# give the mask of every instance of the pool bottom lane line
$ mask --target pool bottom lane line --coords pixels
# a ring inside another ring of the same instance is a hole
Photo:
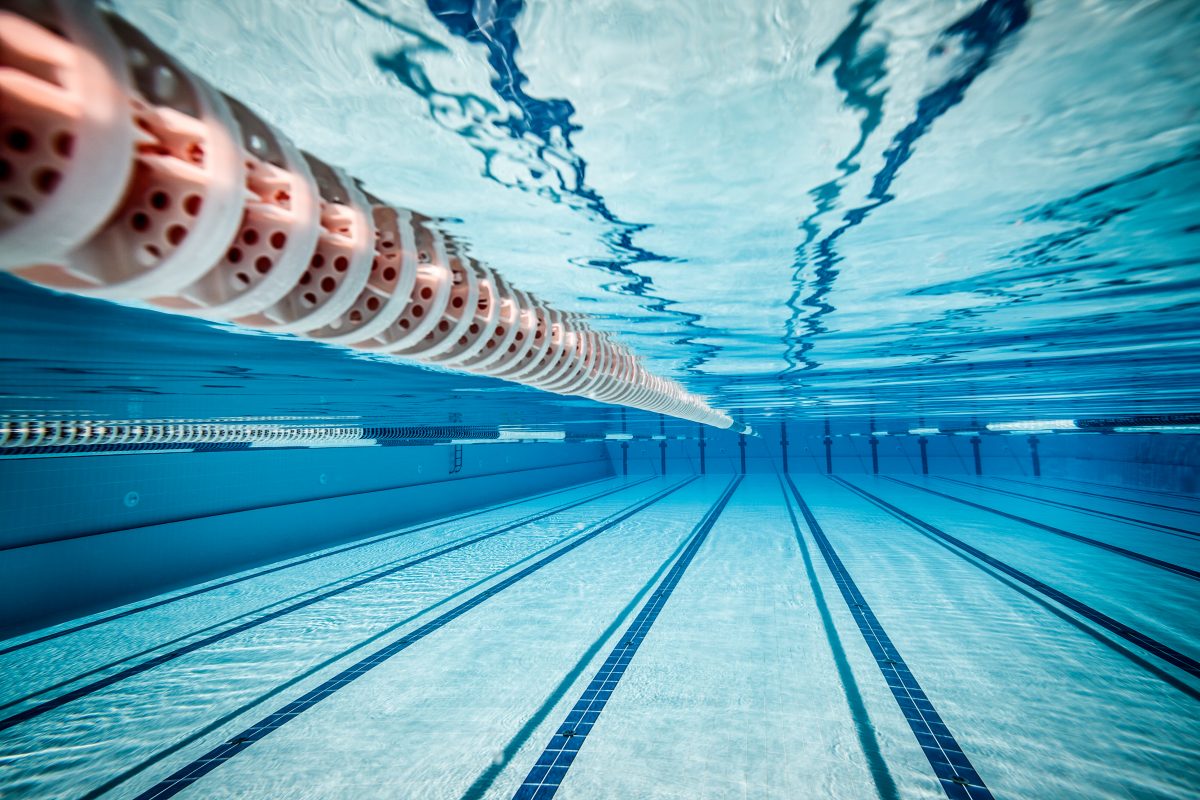
[[[995,480],[1000,480],[1011,483],[1060,492],[1084,495],[1113,501],[1160,509],[1166,511],[1192,515],[1200,515],[1200,510],[1182,508],[1177,506],[1130,498],[1115,495],[1070,488],[1047,483],[1038,483],[999,476],[990,476]],[[1119,490],[1126,487],[1111,487]]]
[[[815,566],[792,503],[788,496],[788,488],[783,481],[783,473],[778,473],[777,477],[784,504],[804,566],[804,570],[830,651],[860,746],[875,784],[879,800],[900,800],[899,791],[885,759],[871,718],[842,642],[842,638],[833,620],[825,594],[815,570]]]
[[[890,689],[945,793],[950,800],[994,800],[994,797],[928,698],[871,609],[790,476],[784,476],[805,521],[831,574]]]
[[[1195,539],[1200,536],[1200,531],[1180,527],[1101,510],[1036,496],[991,485],[986,483],[965,481],[945,476],[935,476],[940,480],[972,488],[1013,497],[1032,502],[1070,510],[1101,518],[1138,526],[1150,530],[1154,530]]]
[[[1200,580],[1200,572],[1138,552],[1078,534],[1025,517],[932,489],[928,487],[912,483],[889,476],[880,476],[887,480],[905,487],[922,491],[979,510],[993,514],[1054,534],[1102,549],[1195,580]]]
[[[1068,595],[912,515],[863,489],[836,476],[827,477],[916,529],[931,534],[981,562],[1031,588],[1042,595],[1196,678],[1200,678],[1200,662]]]
[[[631,518],[695,481],[694,476],[602,520],[558,549],[457,605],[407,634],[354,663],[286,705],[183,767],[137,796],[135,800],[161,800],[175,795],[299,715],[397,654],[513,585],[608,530]]]
[[[187,641],[228,629],[247,620],[255,620],[284,606],[292,607],[307,596],[322,595],[363,579],[370,579],[400,564],[444,551],[446,542],[441,543],[376,563],[369,567],[271,601],[266,604],[156,643],[139,651],[129,653],[106,663],[98,665],[0,704],[0,711],[19,706],[27,706],[31,702],[97,675],[102,675],[123,665],[154,654]],[[373,544],[439,526],[435,524],[406,530],[402,533],[389,534],[384,538],[376,538],[367,544]],[[611,493],[637,487],[654,478],[626,482],[606,492]],[[514,518],[507,524],[534,521],[533,517],[541,518],[544,510]],[[450,545],[477,537],[480,531],[462,533],[457,539],[450,539]],[[606,493],[589,496],[573,502],[584,503],[603,497]],[[338,551],[334,555],[360,546],[354,545]],[[271,569],[256,574],[260,576],[277,570]],[[0,731],[8,723],[0,720]],[[592,486],[596,481],[582,486]],[[313,560],[306,558],[303,564]],[[496,528],[485,529],[492,532]]]
[[[743,477],[737,476],[730,483],[720,497],[695,528],[687,546],[629,626],[555,733],[514,795],[514,800],[548,800],[557,792],[576,756],[634,656],[669,598],[741,482]]]

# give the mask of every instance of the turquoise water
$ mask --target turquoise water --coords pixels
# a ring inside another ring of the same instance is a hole
[[[26,711],[31,717],[4,731],[5,796],[150,797],[228,742],[254,741],[183,790],[188,797],[509,797],[518,789],[597,667],[681,556],[704,514],[732,484],[727,477],[643,478],[600,481],[421,530],[395,532],[246,572],[9,641],[5,649],[0,696],[5,720]],[[1194,659],[1200,654],[1195,626],[1196,574],[1184,575],[927,494],[921,486],[994,507],[1001,477],[965,487],[937,478],[850,477],[846,486],[811,473],[790,479],[865,602],[995,797],[1188,797],[1195,783],[1200,683],[932,535],[910,527],[849,489],[861,488]],[[816,538],[784,478],[752,474],[739,484],[636,653],[562,785],[561,797],[936,797],[944,795],[836,585]],[[1038,505],[1033,499],[1000,504],[1006,510],[1193,570],[1200,568],[1198,539]],[[1143,520],[1199,528],[1194,498]],[[499,590],[448,625],[422,635],[423,626],[493,587]],[[282,710],[284,723],[259,740],[252,727]],[[292,703],[331,680],[334,687],[301,712]],[[1130,511],[1130,501],[1114,499],[1095,504],[1099,511]],[[1069,500],[1070,491],[1048,486],[1029,494]],[[387,655],[407,635],[412,645]]]
[[[197,72],[390,203],[420,210],[508,279],[565,310],[586,313],[647,363],[758,432],[754,437],[228,325],[50,292],[0,274],[0,424],[75,421],[139,431],[154,423],[346,428],[352,437],[326,446],[246,438],[0,449],[0,798],[781,798],[1001,798],[1194,798],[1200,785],[1200,145],[1200,6],[1192,2],[886,0],[727,3],[494,0],[111,0],[108,5]]]
[[[1200,127],[1195,59],[1200,29],[1194,2],[1080,2],[1073,0],[692,3],[402,2],[383,0],[184,2],[117,0],[115,7],[216,86],[245,101],[315,154],[345,168],[381,198],[437,216],[476,256],[559,307],[590,312],[657,369],[714,398],[714,406],[754,415],[967,419],[972,415],[1025,419],[1193,411],[1200,385],[1196,328]]]

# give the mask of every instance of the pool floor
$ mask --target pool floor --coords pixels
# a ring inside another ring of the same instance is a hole
[[[760,475],[611,478],[344,544],[0,643],[0,797],[370,798],[1185,798],[1200,780],[1200,500],[1183,496],[1058,479]]]

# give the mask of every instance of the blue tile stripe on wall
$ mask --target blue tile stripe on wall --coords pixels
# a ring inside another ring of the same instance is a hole
[[[1191,675],[1200,679],[1200,663],[1184,654],[1070,596],[945,532],[915,517],[868,492],[839,478],[832,479],[903,521],[918,529],[926,531],[956,547],[980,561],[1030,587],[1039,593]]]
[[[514,800],[547,800],[555,794],[565,778],[569,768],[637,651],[682,577],[728,503],[743,478],[739,476],[733,479],[719,498],[694,529],[688,545],[633,621],[621,635],[618,642],[555,733],[514,795]]]
[[[662,500],[694,481],[694,476],[676,484],[607,518],[560,548],[449,610],[390,644],[363,658],[306,693],[190,763],[139,795],[135,800],[159,800],[173,796],[310,708],[397,654],[545,566]]]
[[[789,487],[824,560],[830,572],[889,687],[949,800],[993,800],[992,794],[928,698],[866,601],[791,478],[786,477]]]

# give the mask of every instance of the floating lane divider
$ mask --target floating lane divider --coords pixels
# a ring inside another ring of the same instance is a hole
[[[919,744],[930,763],[949,800],[993,800],[992,794],[930,701],[876,617],[826,536],[810,508],[789,476],[785,476],[796,502],[823,557],[853,617]]]
[[[17,713],[0,720],[0,731],[35,718],[134,676],[141,674],[188,654],[292,613],[428,561],[621,491],[632,486],[627,484],[588,497],[528,516],[417,557],[411,558],[353,581],[288,605],[197,640],[78,687],[68,692],[30,706]]]
[[[695,476],[680,482],[603,520],[584,533],[577,534],[563,546],[443,613],[427,623],[351,665],[306,693],[205,754],[137,796],[136,800],[158,800],[173,796],[297,716],[410,646],[554,561],[638,514],[695,481]]]
[[[430,522],[377,536],[335,549],[322,551],[310,556],[306,556],[195,589],[179,594],[155,600],[65,628],[0,648],[1,656],[103,624],[259,577],[386,541],[528,502],[532,502],[577,489],[612,480],[614,478],[602,478],[594,481],[521,498],[508,502],[438,519]],[[624,484],[625,488],[633,487],[651,478]]]
[[[937,476],[942,480],[990,492],[1002,494],[1038,503],[1067,509],[1095,516],[1114,520],[1139,526],[1182,535],[1192,538],[1197,537],[1200,533],[1193,530],[1135,518],[1059,501],[1036,497],[1021,493],[979,483],[972,483],[942,476]]]
[[[980,510],[987,512],[1067,538],[1087,544],[1196,580],[1200,580],[1200,572],[1134,551],[1077,534],[1034,520],[977,503],[916,484],[909,483],[889,476],[882,476],[893,482],[909,488],[916,489]]]
[[[1200,510],[1192,509],[1185,509],[1177,506],[1089,491],[1042,483],[1037,483],[998,476],[992,476],[996,479],[1016,484],[1088,496],[1125,503],[1138,505],[1191,515],[1200,515]],[[1112,487],[1118,489],[1126,489],[1129,487]]]
[[[914,528],[932,535],[950,544],[978,560],[1033,589],[1048,598],[1196,678],[1200,678],[1200,663],[1186,655],[1114,619],[1092,607],[989,555],[936,527],[919,519],[874,495],[836,476],[827,476],[832,480],[850,490]]]
[[[620,639],[539,757],[536,763],[514,795],[514,800],[548,800],[557,792],[576,756],[634,656],[669,598],[741,482],[742,476],[737,476],[732,480],[718,500],[702,519],[693,532],[688,545]]]

